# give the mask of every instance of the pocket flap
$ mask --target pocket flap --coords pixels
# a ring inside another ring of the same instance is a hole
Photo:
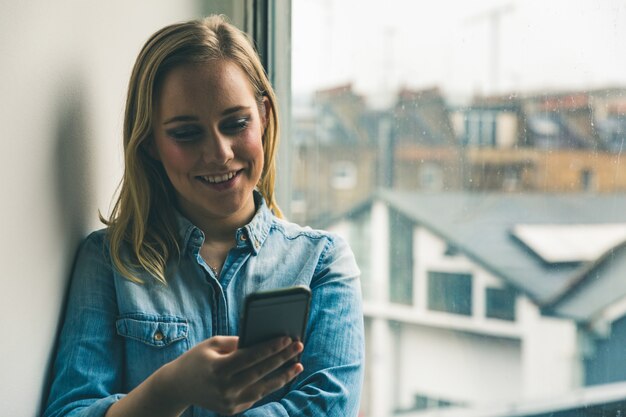
[[[164,347],[178,340],[186,339],[188,331],[188,325],[187,320],[177,317],[167,316],[133,315],[119,318],[116,322],[117,333],[121,336],[137,340],[148,345],[158,347]]]

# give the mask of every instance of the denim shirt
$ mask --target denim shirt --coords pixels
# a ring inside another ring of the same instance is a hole
[[[122,277],[113,266],[109,255],[106,230],[96,231],[86,238],[79,252],[73,275],[66,314],[53,371],[53,379],[45,416],[103,416],[109,407],[163,365],[175,359],[201,341],[216,335],[237,335],[244,299],[251,292],[305,284],[313,293],[301,361],[305,369],[293,382],[266,397],[240,415],[245,416],[356,416],[358,412],[364,365],[364,341],[358,268],[351,251],[344,240],[333,234],[301,227],[275,217],[255,191],[258,209],[251,222],[236,231],[236,246],[230,250],[220,275],[216,276],[200,255],[204,237],[203,232],[180,215],[178,220],[181,256],[169,261],[166,268],[167,285],[162,285],[144,273],[144,284],[136,284]],[[215,412],[191,406],[182,416],[217,416]]]

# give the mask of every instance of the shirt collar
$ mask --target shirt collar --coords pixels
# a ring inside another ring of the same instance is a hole
[[[244,226],[236,230],[235,236],[237,248],[243,248],[248,247],[256,255],[265,241],[268,235],[272,225],[274,215],[270,210],[261,194],[256,189],[253,193],[256,209],[256,213],[250,222]],[[204,241],[204,233],[177,210],[175,210],[176,226],[178,231],[182,252],[193,249],[199,249]]]

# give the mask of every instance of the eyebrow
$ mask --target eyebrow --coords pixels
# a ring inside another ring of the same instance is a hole
[[[190,115],[178,115],[167,120],[162,124],[165,125],[177,122],[182,122],[197,121],[200,119],[196,116]],[[223,111],[221,116],[226,116],[230,114],[235,113],[239,111],[250,109],[250,106],[234,106]]]

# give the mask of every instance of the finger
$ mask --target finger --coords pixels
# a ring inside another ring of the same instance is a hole
[[[239,399],[243,402],[250,402],[255,403],[276,390],[281,388],[291,381],[304,370],[302,363],[296,363],[274,375],[268,378],[260,380],[244,390],[241,394]]]
[[[233,353],[231,358],[231,362],[229,365],[229,370],[234,374],[254,366],[260,363],[282,351],[291,344],[291,339],[288,337],[281,337],[246,348],[240,349]]]
[[[221,354],[227,354],[233,352],[237,350],[238,338],[237,336],[214,336],[207,340],[212,349]]]
[[[235,376],[233,380],[244,385],[250,385],[266,377],[266,376],[279,368],[302,352],[303,348],[303,344],[298,341],[289,345],[284,349],[276,354],[259,363],[254,366],[245,369]]]

